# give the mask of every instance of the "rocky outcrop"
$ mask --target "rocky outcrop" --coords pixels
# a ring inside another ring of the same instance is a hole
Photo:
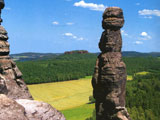
[[[32,99],[32,97],[28,90],[28,89],[22,78],[22,74],[16,65],[16,63],[10,58],[9,53],[10,52],[9,47],[7,31],[0,25],[0,94],[6,94],[9,98],[16,99]],[[5,4],[4,5],[4,0],[0,0],[0,12],[1,14],[1,9],[3,9]],[[3,21],[1,20],[0,20],[1,23]]]
[[[30,100],[24,99],[16,100],[16,101],[9,98],[5,95],[4,94],[0,94],[0,120],[65,120],[64,116],[54,108],[49,105],[49,104],[41,102]]]
[[[6,94],[9,98],[16,99],[32,99],[32,97],[28,90],[28,89],[22,78],[22,74],[16,65],[16,63],[10,58],[9,53],[10,52],[9,47],[8,38],[6,30],[0,25],[0,86],[4,86],[0,88],[1,91],[0,92],[2,94]]]
[[[48,104],[43,102],[40,102],[31,100],[19,99],[21,100],[16,100],[16,102],[23,106],[25,109],[26,115],[29,120],[65,120],[65,118],[63,114],[62,114],[54,108]]]
[[[19,104],[15,101],[9,98],[5,95],[0,94],[0,120],[28,120],[28,118],[26,116],[24,107]]]
[[[131,120],[127,111],[125,107],[125,95],[126,75],[126,67],[123,61],[122,60],[121,50],[122,44],[122,40],[120,30],[124,23],[123,13],[122,9],[121,9],[117,7],[111,7],[106,9],[103,15],[102,27],[106,30],[102,33],[102,35],[99,43],[99,47],[102,52],[100,54],[97,59],[96,63],[95,70],[92,80],[93,91],[93,95],[96,100],[96,120]]]
[[[0,120],[65,120],[64,115],[59,112],[48,104],[46,103],[35,101],[31,99],[33,99],[27,87],[22,78],[22,74],[16,65],[16,63],[10,58],[9,53],[10,52],[9,47],[9,43],[7,42],[8,38],[6,30],[0,25]],[[0,0],[0,13],[1,11],[1,10],[4,6],[4,1]]]

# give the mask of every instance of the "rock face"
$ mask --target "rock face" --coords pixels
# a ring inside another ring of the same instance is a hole
[[[32,99],[32,97],[29,92],[27,87],[22,78],[22,74],[16,65],[16,63],[10,58],[9,53],[10,52],[9,47],[9,43],[7,42],[8,38],[6,30],[0,25],[0,87],[0,94],[6,94],[9,98],[16,99]]]
[[[65,120],[64,115],[59,112],[51,106],[49,104],[32,100],[33,99],[27,87],[22,78],[22,74],[16,65],[16,63],[12,61],[12,60],[9,55],[10,50],[9,49],[9,43],[7,42],[8,38],[6,30],[0,25],[0,120]],[[4,5],[4,1],[0,0],[0,16],[1,14],[1,9],[3,9]],[[0,17],[0,22],[1,24],[2,20]]]
[[[24,107],[19,104],[15,101],[11,99],[4,95],[0,94],[0,120],[28,120],[28,118],[26,116]]]
[[[12,60],[9,55],[10,49],[9,51],[9,47],[7,31],[0,25],[0,94],[6,94],[9,98],[16,99],[32,99],[32,97],[28,90],[28,89],[22,78],[22,74],[16,65],[16,63],[12,61]],[[4,5],[4,0],[0,0],[0,15],[1,17],[1,9],[3,9],[5,4]],[[2,21],[2,19],[0,17],[0,24]]]
[[[16,101],[9,98],[5,95],[4,94],[0,94],[0,120],[65,120],[64,116],[59,112],[48,104],[46,103],[30,100],[24,99],[16,100]]]
[[[124,23],[123,13],[122,9],[121,9],[117,7],[111,7],[106,9],[103,15],[102,27],[106,30],[102,33],[102,35],[99,43],[99,47],[102,52],[101,53],[98,57],[96,62],[95,71],[92,80],[93,91],[93,95],[96,100],[96,120],[131,120],[127,111],[125,107],[125,95],[126,75],[126,67],[123,61],[122,60],[121,50],[122,44],[122,40],[120,30]]]
[[[17,102],[18,103],[24,107],[25,109],[26,115],[29,120],[65,120],[65,119],[64,115],[59,112],[54,108],[48,104],[43,102],[40,102],[31,100],[19,99],[21,100],[16,100]]]

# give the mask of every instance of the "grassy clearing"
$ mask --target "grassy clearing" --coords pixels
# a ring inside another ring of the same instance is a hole
[[[145,75],[149,73],[150,72],[143,71],[141,72],[136,73],[136,75]],[[133,76],[131,75],[127,75],[127,80],[133,80]]]
[[[132,75],[127,75],[127,80],[133,80],[133,79]]]
[[[52,83],[40,84],[32,85],[28,85],[28,87],[31,93],[35,100],[43,101],[48,103],[50,104],[59,110],[63,110],[67,109],[72,108],[83,105],[89,102],[89,96],[92,95],[91,77],[91,76],[83,79],[70,81],[60,82]]]
[[[92,116],[92,113],[95,107],[95,105],[93,104],[87,104],[83,105],[73,108],[66,110],[60,111],[63,113],[67,120],[85,120],[87,118]]]
[[[136,73],[136,75],[145,75],[149,73],[150,72],[143,71],[141,72]]]
[[[48,83],[42,84],[28,85],[28,87],[31,93],[35,100],[42,101],[46,102],[50,104],[59,110],[63,110],[72,108],[83,105],[89,102],[89,96],[93,95],[92,94],[92,90],[91,81],[92,76],[86,76],[86,77],[79,80],[68,81],[62,82]],[[132,80],[132,76],[127,76],[127,80]]]

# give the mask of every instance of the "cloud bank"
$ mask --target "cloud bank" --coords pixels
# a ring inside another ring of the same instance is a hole
[[[137,39],[142,40],[149,40],[153,38],[149,35],[148,34],[147,32],[143,32],[139,35],[141,36]]]
[[[139,15],[148,16],[156,16],[160,17],[160,10],[155,10],[157,9],[154,10],[145,9],[138,11]]]
[[[87,4],[84,0],[80,0],[82,1],[76,2],[75,1],[74,6],[79,7],[85,8],[89,8],[90,10],[99,11],[104,11],[107,6],[106,6],[102,4],[88,3]]]
[[[65,33],[62,35],[69,37],[71,37],[73,39],[80,40],[80,41],[85,39],[82,37],[77,37],[77,36],[73,34],[68,32],[69,33]]]
[[[55,21],[51,23],[54,25],[58,25],[60,23],[56,21]]]

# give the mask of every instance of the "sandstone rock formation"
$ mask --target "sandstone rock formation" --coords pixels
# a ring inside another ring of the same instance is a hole
[[[30,100],[24,99],[16,100],[16,101],[9,98],[6,95],[0,94],[0,120],[65,120],[64,115],[59,112],[48,104],[46,103]]]
[[[30,100],[20,99],[18,100],[16,100],[16,102],[23,106],[25,109],[26,115],[29,120],[65,120],[65,118],[63,114],[62,114],[54,108],[48,104],[47,103]]]
[[[9,53],[10,52],[9,47],[8,38],[6,30],[0,25],[0,86],[4,86],[0,88],[0,93],[2,94],[6,94],[9,98],[16,99],[32,99],[32,97],[29,92],[27,87],[22,78],[22,74],[16,65],[16,63],[10,58]]]
[[[0,25],[0,120],[65,120],[64,116],[59,112],[48,104],[46,103],[35,101],[31,99],[33,99],[27,87],[22,78],[22,74],[16,65],[16,63],[10,58],[9,53],[10,52],[9,47],[9,43],[7,42],[8,38],[6,30]],[[0,13],[1,11],[1,10],[4,6],[4,1],[0,0]],[[2,21],[0,17],[0,22]]]
[[[0,120],[28,120],[28,118],[26,116],[24,107],[23,107],[15,101],[9,98],[5,95],[0,94]]]
[[[92,80],[93,91],[93,95],[96,100],[96,120],[131,120],[127,111],[125,107],[125,95],[126,75],[126,67],[123,61],[122,60],[121,50],[122,44],[122,40],[120,30],[124,23],[123,13],[122,9],[121,9],[117,7],[111,7],[106,9],[103,15],[103,16],[102,26],[105,30],[102,34],[99,45],[100,50],[102,51],[98,57],[96,62],[95,71]]]
[[[32,97],[29,92],[27,87],[22,78],[22,74],[16,65],[16,63],[12,61],[12,60],[9,55],[10,49],[9,51],[9,47],[7,31],[0,25],[0,94],[6,94],[9,98],[16,99],[32,99]],[[1,9],[5,8],[4,7],[4,0],[0,0],[0,12],[1,14]],[[0,20],[1,23],[3,21],[1,20]]]

